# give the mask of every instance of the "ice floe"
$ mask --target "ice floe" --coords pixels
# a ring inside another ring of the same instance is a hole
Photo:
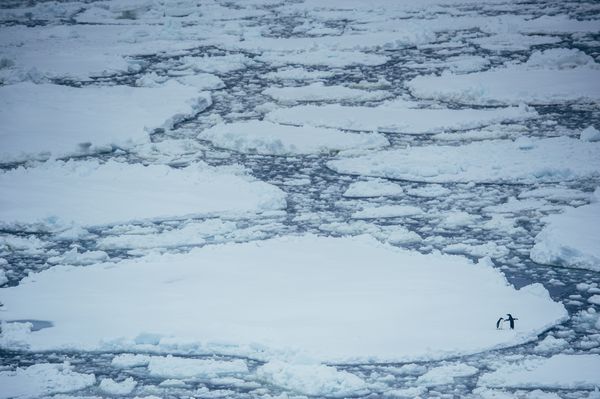
[[[593,198],[593,203],[575,208],[568,208],[562,213],[549,216],[545,219],[546,225],[543,229],[535,238],[535,244],[530,253],[531,259],[538,263],[587,269],[596,271],[600,271],[600,229],[598,225],[600,218],[600,190],[597,189]]]
[[[345,106],[339,105],[303,105],[271,111],[266,115],[266,119],[275,122],[300,125],[307,125],[363,131],[375,131],[410,134],[430,134],[456,130],[467,130],[502,122],[526,120],[537,117],[535,110],[525,107],[514,107],[491,109],[468,109],[416,108],[416,104],[396,101],[376,107]]]
[[[290,155],[321,153],[327,153],[333,151],[356,149],[373,149],[388,146],[389,142],[383,135],[376,133],[345,133],[340,130],[307,126],[291,126],[262,121],[249,121],[217,125],[211,128],[204,130],[197,136],[202,139],[211,141],[216,146],[246,153],[253,153],[277,155]]]
[[[285,194],[274,186],[250,178],[239,171],[235,175],[231,169],[210,167],[204,164],[194,164],[185,168],[177,169],[162,165],[132,165],[111,161],[102,164],[97,161],[49,161],[33,167],[21,167],[0,173],[0,189],[3,193],[0,210],[0,223],[4,225],[40,223],[54,229],[73,223],[81,225],[97,225],[121,223],[133,220],[189,217],[191,215],[207,215],[217,212],[237,214],[285,208]]]
[[[369,181],[363,181],[352,183],[343,194],[344,197],[351,198],[366,198],[371,197],[394,196],[399,196],[404,193],[404,189],[400,185],[390,182],[379,180],[371,180]]]
[[[588,354],[572,355],[560,354],[549,358],[527,358],[523,361],[505,365],[492,372],[482,375],[478,381],[478,385],[488,387],[521,388],[543,388],[566,389],[592,389],[600,385],[600,375],[597,371],[600,367],[600,355],[594,354]]]
[[[371,91],[350,88],[338,85],[326,86],[320,82],[305,86],[289,87],[272,87],[265,89],[262,93],[282,103],[289,103],[317,101],[341,101],[354,102],[377,101],[392,97],[391,93],[379,90]]]
[[[454,378],[459,377],[468,377],[477,374],[479,370],[472,366],[460,363],[455,363],[453,364],[449,364],[433,368],[428,371],[424,374],[418,377],[416,383],[423,386],[430,387],[441,385],[451,384],[454,382]]]
[[[41,157],[45,158],[110,150],[112,146],[129,148],[135,144],[149,142],[149,134],[156,128],[170,128],[175,122],[199,112],[211,104],[210,95],[176,82],[170,82],[154,88],[136,88],[123,86],[74,88],[60,85],[24,83],[0,86],[0,123],[2,127],[0,134],[0,162],[9,162]]]
[[[122,381],[118,382],[110,378],[103,378],[99,385],[99,389],[103,392],[110,395],[127,395],[131,393],[136,387],[137,383],[132,377],[128,377]]]
[[[339,371],[334,367],[318,364],[287,363],[279,360],[273,360],[258,368],[256,374],[257,378],[265,380],[272,384],[285,388],[300,394],[313,396],[340,397],[346,397],[350,395],[355,395],[367,392],[367,385],[365,381],[355,375],[345,371]]]
[[[472,143],[459,146],[430,146],[382,151],[354,158],[342,159],[330,161],[327,165],[334,170],[341,173],[427,182],[510,182],[519,183],[558,182],[600,175],[600,145],[566,137],[531,139],[532,148],[526,148],[510,140],[496,140]]]
[[[160,356],[154,356],[150,357],[147,365],[149,373],[154,376],[158,376],[164,378],[171,378],[208,377],[226,375],[232,375],[249,372],[246,363],[242,360],[231,360],[199,359],[175,357],[169,355],[164,357]]]
[[[310,236],[285,237],[252,243],[209,246],[180,255],[164,254],[123,261],[118,264],[100,264],[84,267],[58,266],[25,278],[18,287],[0,289],[5,318],[51,320],[55,326],[21,335],[21,340],[32,350],[56,348],[98,349],[105,347],[126,349],[139,345],[172,348],[182,345],[189,351],[220,351],[264,357],[275,353],[286,356],[302,353],[322,361],[412,360],[441,358],[519,344],[534,339],[536,335],[565,319],[566,311],[562,305],[552,301],[543,286],[536,284],[516,290],[507,283],[503,275],[486,263],[473,264],[464,258],[436,254],[424,255],[384,245],[366,236],[351,238],[327,238]],[[496,316],[509,311],[520,317],[516,330],[495,330]],[[161,375],[179,374],[171,363],[161,360]],[[470,316],[456,322],[456,309]],[[208,371],[216,371],[215,365],[203,364]],[[55,290],[58,282],[63,289]]]
[[[94,385],[96,380],[94,375],[75,372],[70,364],[66,363],[38,363],[25,368],[18,368],[14,371],[0,371],[0,398],[34,398],[47,395],[76,391]]]
[[[366,207],[363,209],[352,214],[352,218],[357,219],[365,219],[388,218],[412,216],[419,215],[423,213],[421,208],[413,206],[401,205],[381,205],[383,206],[371,207]]]
[[[579,50],[561,49],[553,49],[533,53],[527,62],[517,65],[509,65],[482,72],[463,74],[444,73],[440,76],[430,75],[417,77],[405,83],[411,93],[417,97],[466,104],[518,104],[524,102],[530,104],[552,104],[570,102],[594,102],[600,98],[600,69],[592,58]]]
[[[274,66],[299,65],[306,66],[325,66],[333,68],[341,68],[356,65],[375,66],[384,64],[389,61],[389,58],[383,55],[353,51],[322,50],[318,49],[309,51],[300,51],[292,53],[284,52],[266,52],[255,59],[268,63]]]

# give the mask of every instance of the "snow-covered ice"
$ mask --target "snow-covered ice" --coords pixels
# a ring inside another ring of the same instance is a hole
[[[162,165],[132,165],[111,161],[102,164],[97,161],[50,161],[34,167],[21,167],[0,173],[0,190],[3,194],[0,210],[0,222],[5,225],[42,223],[51,227],[71,224],[94,225],[121,223],[133,220],[175,218],[212,214],[216,212],[231,213],[259,212],[285,208],[285,194],[274,186],[231,171],[200,164],[191,165],[185,168],[177,169]],[[34,196],[28,194],[38,193]]]
[[[258,378],[263,379],[275,385],[289,389],[300,394],[314,396],[339,397],[346,397],[350,395],[356,395],[366,392],[367,384],[362,379],[355,375],[345,371],[339,371],[334,367],[318,364],[287,363],[279,360],[272,360],[259,368],[256,373]]]
[[[160,356],[153,356],[149,358],[147,366],[150,374],[164,378],[175,378],[206,377],[244,373],[249,372],[246,363],[242,360],[225,361],[209,359],[200,359],[173,357],[169,355],[164,357]]]
[[[579,268],[600,271],[600,190],[596,189],[592,204],[567,209],[562,213],[549,216],[545,219],[546,225],[543,229],[535,238],[535,243],[530,254],[532,260],[539,263],[553,265]]]
[[[533,358],[511,364],[502,365],[495,371],[482,375],[478,381],[478,385],[490,387],[533,388],[584,389],[592,389],[600,385],[600,375],[597,371],[600,367],[600,354],[588,354],[572,355],[560,354],[549,358]]]
[[[131,376],[119,382],[109,378],[102,379],[99,385],[99,389],[107,394],[114,395],[126,395],[131,393],[136,387],[137,383]]]
[[[453,383],[455,377],[468,377],[477,373],[478,369],[472,366],[460,363],[454,363],[433,368],[422,375],[416,380],[417,384],[429,387],[439,385],[444,385]]]
[[[384,196],[399,196],[404,193],[404,189],[399,185],[394,183],[378,180],[372,180],[368,181],[363,181],[352,183],[343,194],[344,197],[353,198],[377,197]]]
[[[306,86],[284,87],[272,87],[265,89],[262,93],[282,103],[289,103],[319,101],[341,101],[354,102],[377,101],[392,97],[391,93],[381,90],[369,91],[341,86],[327,86],[322,83],[314,83]]]
[[[469,109],[415,108],[416,104],[401,102],[392,102],[376,107],[344,106],[340,105],[304,105],[274,110],[266,115],[266,119],[274,122],[301,125],[307,125],[363,131],[378,131],[394,133],[417,134],[430,134],[458,130],[467,130],[502,122],[517,121],[534,118],[538,115],[533,109],[525,107],[514,107],[491,109]]]
[[[59,157],[74,154],[82,154],[109,149],[113,146],[129,148],[136,144],[149,141],[149,134],[156,128],[170,128],[175,122],[202,110],[211,104],[211,96],[192,87],[172,82],[153,88],[135,88],[123,86],[74,88],[59,85],[24,83],[0,86],[0,162],[18,161],[30,158]]]
[[[436,254],[424,255],[383,245],[366,236],[334,239],[307,235],[300,237],[285,237],[254,243],[216,245],[177,255],[154,255],[113,264],[99,264],[86,267],[58,266],[25,278],[18,287],[0,289],[0,299],[5,305],[4,317],[11,319],[36,319],[52,321],[54,326],[22,335],[23,342],[33,350],[56,348],[100,349],[106,347],[127,349],[138,344],[171,345],[197,343],[197,351],[225,350],[255,355],[304,353],[315,359],[333,361],[400,360],[404,361],[441,358],[519,344],[533,339],[540,333],[567,318],[564,307],[550,299],[546,290],[539,283],[516,290],[507,283],[503,275],[486,263],[474,264],[463,258]],[[508,312],[517,312],[521,319],[516,330],[496,330],[491,316]],[[456,324],[454,309],[458,308],[472,316]],[[59,281],[63,288],[59,293],[55,288]],[[420,323],[404,323],[418,319]]]
[[[202,139],[211,141],[216,146],[247,153],[269,154],[274,155],[326,153],[333,151],[356,149],[374,149],[388,146],[389,142],[383,135],[375,133],[346,133],[340,130],[305,126],[292,126],[260,121],[250,121],[216,125],[211,128],[203,130],[198,137]]]
[[[73,367],[67,363],[38,363],[25,368],[18,368],[14,371],[0,371],[0,398],[17,398],[21,399],[30,398],[34,398],[46,395],[76,391],[90,386],[96,383],[96,377],[92,374],[84,374],[73,371]]]
[[[566,137],[531,139],[532,145],[522,149],[517,141],[501,140],[478,142],[457,146],[425,146],[389,150],[352,158],[329,161],[328,166],[340,173],[357,174],[369,176],[428,182],[503,182],[526,183],[566,181],[580,178],[600,176],[600,145]]]
[[[570,102],[594,102],[600,98],[600,69],[592,58],[578,50],[554,49],[532,54],[528,62],[517,65],[509,65],[482,72],[467,74],[444,73],[440,76],[418,76],[406,84],[413,95],[422,98],[428,98],[464,104],[518,104],[524,102],[531,104],[552,104]]]

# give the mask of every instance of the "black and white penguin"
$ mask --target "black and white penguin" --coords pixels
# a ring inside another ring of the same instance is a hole
[[[519,319],[517,318],[512,318],[514,317],[510,314],[507,314],[508,318],[507,320],[508,320],[510,325],[510,329],[514,329],[514,321]]]
[[[496,324],[496,328],[499,329],[501,324],[504,320],[501,316],[497,321]]]

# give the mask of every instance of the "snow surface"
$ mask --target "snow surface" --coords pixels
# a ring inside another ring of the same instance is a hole
[[[252,153],[276,155],[326,153],[333,151],[356,149],[374,149],[388,146],[389,142],[383,135],[375,133],[345,133],[339,130],[304,126],[292,126],[260,121],[251,121],[217,125],[211,128],[203,130],[197,137],[210,141],[218,147],[230,149],[245,153]]]
[[[402,102],[393,102],[375,107],[369,107],[333,105],[304,105],[279,109],[269,112],[265,118],[274,122],[299,125],[306,125],[364,131],[377,131],[394,133],[417,134],[430,134],[456,130],[467,130],[502,122],[526,120],[537,117],[536,111],[526,107],[514,107],[491,109],[472,109],[414,108],[415,104]]]
[[[285,194],[275,187],[224,168],[210,167],[204,164],[195,164],[178,170],[164,165],[127,164],[111,161],[102,164],[97,161],[50,161],[31,168],[21,167],[0,173],[0,191],[4,194],[0,200],[0,223],[7,225],[40,223],[51,227],[71,224],[94,225],[121,223],[133,220],[175,218],[182,218],[194,215],[208,215],[216,212],[235,213],[258,212],[285,208]]]
[[[531,259],[538,263],[544,264],[579,268],[600,271],[600,189],[597,189],[591,204],[574,208],[568,208],[562,213],[549,216],[545,219],[546,225],[543,229],[535,238],[535,244],[531,250],[530,255]]]
[[[327,165],[335,171],[341,173],[427,182],[506,182],[517,183],[556,182],[596,176],[600,176],[600,145],[566,137],[532,139],[531,144],[523,148],[518,141],[504,140],[495,140],[473,143],[457,146],[437,146],[413,147],[383,151],[354,158],[331,160]]]
[[[35,84],[26,82],[12,85],[0,86],[0,163],[24,160],[32,157],[37,158],[58,157],[74,154],[86,154],[115,146],[129,148],[133,145],[149,141],[149,134],[156,128],[170,128],[175,122],[202,110],[212,103],[210,96],[192,87],[173,82],[152,88],[136,88],[123,86],[74,88],[66,86],[47,84]]]
[[[478,381],[478,385],[490,387],[533,388],[576,389],[592,389],[600,385],[600,354],[588,354],[572,355],[560,354],[549,358],[534,358],[511,364],[504,365],[492,372],[482,375]]]
[[[38,363],[25,368],[18,368],[14,371],[0,371],[0,398],[33,398],[41,396],[76,391],[94,385],[96,381],[94,374],[85,374],[74,372],[72,366],[67,363]]]
[[[464,258],[436,254],[424,255],[380,244],[367,236],[348,238],[326,238],[308,235],[297,237],[285,237],[252,243],[208,246],[180,255],[154,255],[113,264],[99,264],[86,267],[59,266],[28,276],[16,287],[0,289],[0,299],[4,305],[6,319],[35,319],[52,321],[54,326],[22,335],[22,340],[32,351],[56,348],[99,349],[107,347],[124,349],[149,344],[172,348],[182,344],[190,350],[214,352],[225,351],[262,357],[272,353],[286,354],[303,353],[320,361],[419,360],[441,358],[519,344],[534,339],[536,335],[566,318],[564,306],[551,300],[539,283],[516,290],[507,283],[503,275],[486,263],[473,264]],[[496,330],[490,315],[505,314],[509,310],[521,318],[516,330]],[[472,316],[456,324],[454,311],[457,307]],[[64,289],[55,290],[59,282]]]

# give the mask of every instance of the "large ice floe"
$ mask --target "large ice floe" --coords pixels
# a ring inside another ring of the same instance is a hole
[[[0,173],[0,190],[2,194],[0,201],[0,225],[39,224],[57,228],[74,223],[81,225],[101,225],[119,223],[135,220],[172,218],[178,219],[195,215],[252,213],[285,208],[285,194],[277,188],[244,175],[243,171],[231,169],[211,167],[201,163],[178,169],[162,165],[133,165],[111,161],[102,164],[97,161],[49,161],[33,167],[21,167]]]
[[[340,159],[328,162],[328,166],[339,173],[353,174],[425,182],[509,182],[520,183],[557,182],[600,175],[600,143],[588,142],[566,137],[538,139],[493,140],[457,146],[424,146],[382,151],[354,158]]]
[[[126,148],[138,143],[149,142],[149,134],[156,128],[170,128],[175,122],[199,112],[211,104],[209,93],[203,93],[192,87],[172,82],[153,88],[135,88],[126,86],[77,88],[50,84],[35,84],[26,82],[12,85],[0,86],[0,162],[18,161],[30,158],[60,157],[67,155],[87,153],[109,149],[113,146]]]
[[[349,238],[330,238],[307,235],[278,238],[259,242],[208,246],[183,254],[152,255],[115,264],[97,264],[85,267],[59,266],[28,276],[16,287],[0,289],[0,299],[4,305],[3,318],[7,320],[49,320],[54,326],[36,331],[12,332],[12,343],[19,340],[31,350],[70,348],[87,350],[147,348],[203,353],[221,352],[270,359],[277,357],[287,359],[308,358],[327,362],[402,361],[436,359],[515,345],[532,340],[540,333],[567,318],[563,305],[552,301],[542,285],[535,284],[516,290],[487,260],[474,264],[462,257],[434,254],[424,255],[381,244],[368,236]],[[495,319],[509,311],[520,316],[516,330],[496,330]],[[277,379],[273,365],[263,372]],[[470,316],[457,319],[457,310]]]
[[[600,189],[596,189],[592,204],[566,209],[563,213],[549,216],[545,219],[546,225],[543,229],[535,238],[536,242],[530,253],[531,259],[538,263],[586,269],[600,271],[600,230],[599,226],[600,220]]]
[[[333,151],[356,149],[374,149],[388,146],[389,142],[383,135],[376,133],[346,133],[337,129],[331,129],[307,126],[294,126],[284,125],[263,121],[250,121],[216,125],[211,128],[203,130],[197,137],[210,141],[218,147],[230,149],[245,153],[252,153],[276,155],[291,155],[321,153],[327,153]]]
[[[522,102],[533,104],[552,104],[568,102],[594,102],[600,100],[600,66],[589,56],[579,50],[571,49],[553,49],[533,53],[527,62],[520,64],[511,64],[487,71],[460,75],[446,72],[440,76],[419,76],[406,83],[412,94],[418,97],[465,104],[518,104]]]
[[[472,129],[503,122],[520,121],[534,118],[538,115],[536,111],[527,107],[512,107],[492,109],[458,109],[430,108],[417,108],[417,104],[403,101],[395,101],[376,107],[344,106],[335,104],[318,106],[312,105],[303,105],[275,110],[268,113],[266,119],[274,122],[301,125],[307,125],[361,131],[376,131],[393,133],[416,134],[429,134],[447,131]]]

